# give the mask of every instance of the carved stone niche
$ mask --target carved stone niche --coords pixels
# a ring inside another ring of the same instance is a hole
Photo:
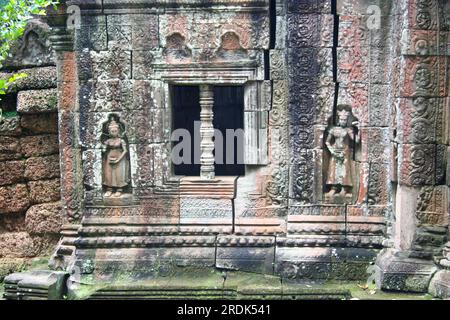
[[[130,158],[130,149],[126,133],[125,123],[120,118],[117,114],[112,113],[108,116],[108,120],[102,126],[101,142],[102,160],[102,173],[103,201],[105,205],[119,206],[131,204],[132,198]]]
[[[323,162],[323,185],[324,199],[326,203],[337,204],[350,204],[355,202],[358,192],[358,178],[356,174],[359,170],[359,165],[355,160],[355,156],[360,146],[360,135],[358,127],[359,124],[357,118],[353,116],[351,106],[347,105],[337,105],[336,122],[329,125],[324,134],[323,141],[324,145]]]
[[[166,37],[166,45],[163,51],[163,55],[170,61],[175,60],[177,61],[189,59],[192,57],[192,50],[188,46],[185,38],[182,34],[178,32],[174,32]]]
[[[219,59],[227,60],[238,59],[247,59],[247,51],[242,47],[240,39],[238,35],[234,32],[228,31],[221,36],[221,44],[215,56]]]
[[[11,48],[10,57],[3,62],[4,67],[11,68],[20,67],[33,67],[50,65],[54,65],[55,61],[49,38],[50,29],[48,25],[38,19],[33,19],[28,22],[23,35]]]

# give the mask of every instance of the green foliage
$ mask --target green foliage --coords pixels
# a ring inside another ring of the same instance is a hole
[[[3,61],[8,58],[8,57],[12,44],[23,35],[27,22],[36,15],[45,15],[45,8],[52,5],[56,6],[59,1],[47,0],[0,0],[0,70],[3,66]],[[13,74],[9,79],[0,79],[0,96],[6,94],[6,91],[11,84],[15,81],[26,76],[24,73]],[[2,119],[1,109],[0,112],[0,123]]]

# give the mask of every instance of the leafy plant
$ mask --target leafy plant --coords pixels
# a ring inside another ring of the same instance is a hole
[[[0,69],[3,67],[3,63],[8,57],[12,44],[23,35],[27,22],[36,15],[45,15],[45,8],[52,5],[56,6],[59,1],[49,0],[0,0]],[[5,94],[9,86],[15,81],[26,76],[24,73],[17,73],[6,79],[0,79],[0,97]],[[0,114],[0,123],[1,121],[1,112]]]

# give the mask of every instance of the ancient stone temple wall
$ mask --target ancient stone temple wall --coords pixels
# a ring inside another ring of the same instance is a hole
[[[58,130],[56,75],[56,68],[48,37],[50,27],[40,20],[32,20],[28,25],[22,39],[13,46],[11,57],[3,63],[4,67],[0,72],[0,79],[7,79],[14,73],[24,72],[27,76],[15,82],[1,98],[0,105],[2,112],[0,123],[0,278],[13,271],[21,269],[30,258],[44,254],[50,255],[58,241],[61,222],[60,184],[59,175]]]
[[[50,266],[72,272],[73,286],[68,290],[76,294],[79,284],[95,284],[99,281],[151,277],[168,274],[181,266],[218,268],[280,275],[284,280],[331,279],[358,280],[367,278],[367,266],[380,288],[425,292],[437,268],[448,268],[448,248],[442,253],[448,234],[448,68],[448,22],[445,18],[445,1],[434,0],[372,1],[282,0],[184,1],[102,1],[67,1],[48,16],[57,61],[62,210],[64,219],[62,235]],[[245,174],[221,176],[214,165],[213,136],[221,88],[242,88]],[[192,118],[187,110],[192,97],[198,107],[199,173],[191,176],[176,175],[171,153],[174,148],[172,136],[176,117]],[[176,89],[195,88],[176,110]],[[435,290],[444,290],[448,274],[440,271]]]

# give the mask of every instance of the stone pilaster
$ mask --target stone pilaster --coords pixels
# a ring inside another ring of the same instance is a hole
[[[68,16],[66,2],[62,1],[56,11],[49,9],[47,19],[52,31],[50,39],[56,54],[58,92],[59,138],[61,173],[61,196],[63,204],[64,224],[61,231],[62,237],[50,262],[50,266],[55,269],[67,269],[70,262],[75,253],[73,242],[77,236],[77,232],[82,213],[81,202],[82,204],[81,151],[78,145],[78,134],[77,130],[79,117],[77,100],[78,80],[76,62],[76,56],[73,43],[73,34],[67,27]]]
[[[396,52],[397,58],[392,67],[393,82],[391,88],[395,106],[391,134],[391,138],[398,152],[393,165],[392,181],[396,183],[394,231],[391,235],[391,248],[384,250],[377,259],[378,273],[378,286],[383,289],[402,291],[427,292],[432,278],[438,267],[434,262],[441,253],[441,249],[446,240],[448,221],[448,187],[444,185],[445,151],[449,142],[445,132],[446,122],[445,102],[448,96],[448,55],[446,47],[446,28],[442,13],[442,1],[406,0],[397,2],[394,23],[395,34],[391,51]]]

